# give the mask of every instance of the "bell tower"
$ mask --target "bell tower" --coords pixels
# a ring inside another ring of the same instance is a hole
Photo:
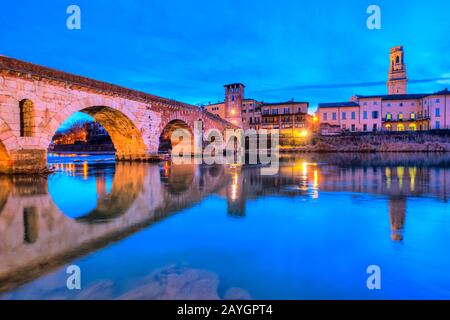
[[[245,86],[240,83],[236,83],[232,84],[224,85],[225,89],[225,110],[226,120],[242,128],[242,119],[241,112],[242,102],[244,98],[244,92]]]
[[[397,46],[390,49],[390,66],[388,76],[388,80],[387,84],[388,88],[388,95],[395,94],[406,94],[407,84],[406,70],[406,66],[404,62],[404,55],[403,46]]]

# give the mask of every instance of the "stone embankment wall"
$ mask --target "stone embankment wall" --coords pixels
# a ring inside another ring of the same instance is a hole
[[[313,136],[306,145],[296,147],[282,146],[280,150],[283,152],[450,152],[450,130],[439,130],[441,131],[417,132],[402,132],[364,133],[348,134],[337,136]]]

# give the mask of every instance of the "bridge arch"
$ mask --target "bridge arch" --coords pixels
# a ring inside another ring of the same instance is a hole
[[[193,124],[189,124],[189,122],[185,120],[174,118],[166,123],[162,129],[159,139],[158,153],[163,154],[170,153],[173,147],[179,143],[187,143],[182,141],[177,142],[173,141],[172,136],[173,132],[178,129],[183,129],[188,131],[191,136],[191,140],[188,142],[191,148],[192,153],[193,151],[194,139],[194,135]]]
[[[72,115],[77,112],[81,112],[91,116],[104,127],[110,136],[116,150],[116,158],[120,160],[138,160],[145,159],[147,151],[147,147],[143,137],[144,129],[139,127],[135,115],[126,108],[120,107],[114,107],[103,105],[89,105],[78,104],[67,106],[53,117],[44,128],[45,136],[42,147],[46,149],[50,143],[52,138],[62,123],[68,119]]]

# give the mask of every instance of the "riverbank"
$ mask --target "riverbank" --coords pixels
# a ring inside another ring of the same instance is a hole
[[[356,134],[348,134],[340,136],[316,136],[312,138],[308,144],[301,146],[293,146],[285,145],[280,146],[280,152],[290,153],[291,152],[450,152],[450,134],[434,133],[416,133],[386,133]]]
[[[76,151],[59,151],[49,150],[48,152],[49,154],[62,155],[74,155],[72,154],[81,155],[110,155],[115,156],[115,152],[113,151],[88,151],[84,152]]]

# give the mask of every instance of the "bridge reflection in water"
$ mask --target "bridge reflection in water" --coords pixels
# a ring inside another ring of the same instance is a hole
[[[282,158],[279,175],[271,176],[261,176],[259,167],[206,166],[135,163],[60,163],[54,165],[58,172],[49,178],[24,176],[0,176],[0,291],[5,292],[49,272],[82,256],[125,238],[154,223],[201,202],[206,197],[213,195],[226,199],[227,217],[245,218],[247,202],[259,199],[264,201],[272,196],[290,197],[320,202],[321,195],[333,193],[363,194],[383,197],[388,203],[385,217],[389,221],[391,241],[398,242],[404,240],[404,229],[407,218],[409,198],[432,197],[446,203],[450,194],[450,156],[405,155],[351,155],[312,155]],[[91,181],[94,187],[89,190],[65,189],[64,179]],[[81,200],[84,193],[95,192],[91,200]],[[71,194],[60,193],[65,190]]]

